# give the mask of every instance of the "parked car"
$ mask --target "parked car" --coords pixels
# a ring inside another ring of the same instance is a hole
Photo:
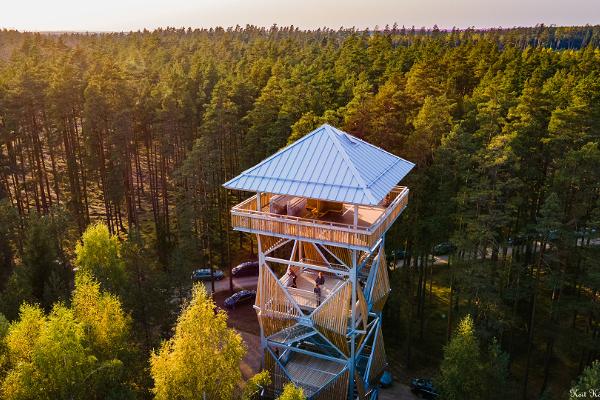
[[[433,250],[433,254],[438,256],[441,255],[446,255],[451,253],[455,251],[457,247],[453,244],[449,242],[444,242],[434,246]]]
[[[244,276],[259,275],[259,265],[258,261],[249,261],[240,264],[232,269],[232,275],[235,277]]]
[[[389,370],[385,370],[380,379],[380,386],[383,388],[387,388],[391,386],[393,382],[393,378],[392,374]]]
[[[434,387],[432,382],[430,379],[418,378],[413,378],[410,383],[411,391],[420,397],[427,399],[435,399],[440,395]]]
[[[204,268],[202,269],[198,269],[192,272],[191,280],[195,282],[200,281],[211,281],[211,272],[210,268]],[[221,270],[217,269],[213,269],[213,275],[215,280],[220,280],[224,278],[224,274]]]
[[[389,261],[393,261],[394,259],[398,260],[402,260],[406,257],[407,257],[409,253],[404,249],[402,248],[397,248],[399,249],[392,250],[388,256],[389,257],[387,257]]]
[[[575,232],[575,237],[578,238],[592,238],[596,237],[598,233],[597,229],[588,227],[586,227]]]
[[[255,301],[256,295],[256,291],[252,290],[242,290],[235,293],[231,296],[225,299],[224,303],[225,307],[232,309],[239,305]]]
[[[518,234],[513,237],[509,237],[508,242],[509,245],[512,246],[520,246],[526,244],[527,240],[527,236],[526,235]]]

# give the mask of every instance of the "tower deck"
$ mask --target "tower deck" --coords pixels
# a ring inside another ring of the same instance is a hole
[[[405,187],[397,186],[391,190],[388,198],[383,200],[381,204],[376,206],[357,205],[357,226],[353,222],[355,218],[355,206],[348,204],[343,204],[339,210],[320,213],[307,207],[294,215],[280,214],[271,212],[270,201],[274,195],[267,193],[260,194],[260,210],[257,210],[258,200],[256,194],[232,208],[232,225],[235,230],[258,234],[266,234],[283,238],[290,238],[348,247],[359,250],[369,250],[395,220],[407,205],[409,189]]]

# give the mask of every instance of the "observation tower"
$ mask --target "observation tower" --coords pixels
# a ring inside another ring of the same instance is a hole
[[[270,371],[272,383],[266,390],[269,396],[276,397],[281,393],[284,385],[290,381],[303,388],[308,399],[377,399],[379,379],[387,364],[381,327],[381,313],[390,291],[384,246],[386,232],[407,206],[409,189],[397,184],[413,169],[414,164],[328,125],[324,125],[223,184],[226,189],[254,192],[252,196],[231,209],[232,229],[256,235],[258,245],[259,275],[255,307],[260,325],[264,368]]]

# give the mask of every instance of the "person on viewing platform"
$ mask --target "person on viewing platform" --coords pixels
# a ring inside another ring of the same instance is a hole
[[[321,302],[321,288],[319,284],[315,284],[314,290],[315,296],[316,294],[317,307],[320,306]]]
[[[288,286],[295,288],[297,287],[296,281],[297,277],[295,273],[291,268],[292,267],[288,266],[286,274],[288,277]]]
[[[317,286],[324,285],[325,281],[324,277],[322,272],[318,272],[318,275],[316,279],[315,278],[315,283]]]

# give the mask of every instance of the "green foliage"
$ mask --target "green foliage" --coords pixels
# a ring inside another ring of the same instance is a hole
[[[8,332],[9,324],[9,322],[4,315],[0,314],[0,341],[2,341],[3,342],[5,337]]]
[[[503,351],[495,338],[494,337],[489,346],[487,354],[487,359],[484,363],[485,379],[483,398],[493,400],[500,400],[512,397],[511,388],[512,385],[509,378],[509,355]]]
[[[183,309],[178,319],[173,338],[162,343],[159,350],[151,355],[151,374],[154,380],[153,392],[156,399],[197,399],[202,397],[224,399],[231,398],[241,376],[239,364],[245,352],[241,336],[232,329],[227,327],[225,311],[216,311],[214,303],[207,295],[203,285],[194,285],[191,302]]]
[[[471,316],[467,315],[458,325],[455,333],[451,340],[444,348],[444,357],[440,366],[440,375],[437,380],[437,384],[443,399],[504,399],[510,397],[511,391],[511,385],[509,379],[509,356],[503,351],[495,338],[492,339],[485,357],[481,354],[479,341],[476,336],[474,324]]]
[[[311,111],[302,115],[302,117],[292,125],[292,130],[287,142],[289,144],[290,144],[301,138],[313,130],[326,123],[335,126],[339,126],[341,121],[341,116],[338,111],[328,110],[322,116],[318,116]]]
[[[140,233],[136,230],[131,230],[126,240],[121,246],[121,255],[125,268],[126,288],[121,295],[124,307],[131,312],[134,327],[133,331],[137,337],[144,345],[148,352],[153,345],[158,345],[160,332],[152,328],[160,327],[161,331],[169,329],[174,320],[174,312],[173,307],[169,302],[169,288],[174,284],[172,274],[165,274],[156,261],[149,252]],[[187,273],[185,278],[189,279]]]
[[[72,299],[72,308],[75,316],[84,328],[87,336],[88,343],[94,352],[105,358],[114,358],[124,353],[128,347],[127,339],[129,338],[131,321],[129,316],[123,311],[120,300],[113,294],[101,291],[100,284],[89,275],[84,272],[78,272],[76,276],[75,288]]]
[[[121,245],[117,236],[111,235],[106,225],[102,223],[96,223],[88,227],[83,234],[81,241],[78,242],[75,248],[76,259],[75,264],[81,272],[90,274],[102,284],[104,288],[119,292],[124,286],[125,275],[123,263],[121,259]]]
[[[292,383],[287,383],[284,387],[283,393],[278,397],[278,400],[306,400],[303,389],[299,387],[297,387]]]
[[[10,276],[3,291],[0,294],[0,306],[1,311],[8,319],[13,320],[18,317],[20,305],[24,302],[28,302],[32,303],[36,301],[31,285],[31,280],[29,275],[27,269],[21,266],[16,268]]]
[[[569,399],[590,398],[596,397],[596,393],[598,392],[600,385],[600,362],[594,361],[591,366],[586,367],[582,373],[578,378],[576,382],[574,382],[569,392]]]
[[[0,271],[9,271],[12,266],[14,249],[12,247],[12,242],[14,241],[16,234],[17,222],[19,218],[17,211],[7,199],[0,199]]]
[[[271,378],[269,372],[266,370],[262,370],[256,374],[251,377],[246,383],[243,390],[242,396],[242,400],[258,400],[262,389],[271,383]]]
[[[436,149],[439,147],[442,137],[446,136],[450,133],[452,125],[452,105],[448,99],[444,95],[436,97],[427,96],[419,112],[413,121],[414,130],[407,139],[407,146],[414,150],[414,155],[410,159],[419,164],[427,164],[431,162]]]
[[[479,347],[479,343],[475,335],[473,321],[471,317],[467,316],[460,322],[454,335],[449,343],[444,349],[444,357],[440,367],[440,376],[437,383],[442,398],[446,400],[475,399],[484,399],[483,393],[484,387],[484,368],[481,362],[481,356]]]
[[[6,399],[85,399],[128,398],[132,392],[128,386],[122,358],[126,346],[124,339],[129,335],[127,318],[121,309],[120,303],[111,294],[99,292],[99,284],[88,277],[78,277],[72,309],[57,302],[48,316],[39,307],[25,304],[21,308],[18,320],[10,324],[3,340],[6,344],[6,356],[5,360],[6,374],[0,385],[1,396]]]
[[[7,335],[9,330],[10,324],[4,315],[0,314],[0,380],[1,382],[4,378],[5,373],[8,368],[7,351],[7,347],[5,339]]]
[[[52,303],[58,300],[63,300],[66,298],[67,288],[68,273],[63,266],[59,256],[58,238],[54,230],[54,221],[50,215],[43,216],[34,214],[29,217],[28,222],[23,251],[23,262],[31,283],[32,293],[36,300],[42,304],[47,308],[51,307]]]

